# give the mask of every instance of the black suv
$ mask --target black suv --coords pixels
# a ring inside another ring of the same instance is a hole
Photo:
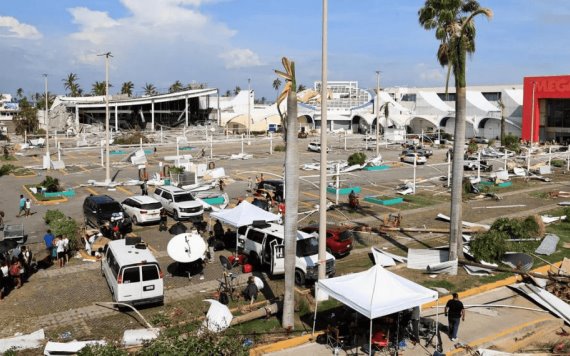
[[[83,208],[85,225],[90,225],[96,228],[100,228],[106,222],[110,222],[113,215],[121,213],[124,218],[121,224],[121,230],[126,233],[131,232],[132,230],[132,224],[130,218],[124,211],[121,205],[111,197],[107,195],[91,195],[86,198],[83,204]]]
[[[275,200],[278,202],[282,202],[284,199],[284,188],[283,181],[281,180],[263,180],[258,186],[258,190],[262,189],[268,191],[273,192]]]

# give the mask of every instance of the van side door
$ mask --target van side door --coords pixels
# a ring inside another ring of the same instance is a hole
[[[268,244],[271,250],[271,258],[270,267],[271,275],[277,275],[284,274],[284,244],[279,244],[279,240],[275,239]]]
[[[141,265],[142,277],[142,286],[141,297],[144,299],[160,296],[163,294],[163,280],[160,275],[159,266],[154,264]]]

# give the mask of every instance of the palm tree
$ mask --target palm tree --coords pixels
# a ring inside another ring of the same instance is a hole
[[[296,84],[294,63],[283,57],[282,62],[286,72],[282,72],[277,70],[275,72],[286,80],[286,84],[283,91],[279,96],[277,100],[277,109],[279,105],[287,96],[287,108],[286,119],[280,111],[279,112],[283,122],[287,122],[286,140],[285,175],[285,202],[286,202],[284,234],[284,251],[285,259],[284,263],[285,273],[285,289],[283,305],[282,327],[289,330],[294,328],[294,299],[296,246],[297,230],[298,201],[299,195],[299,180],[297,168],[299,163],[299,155],[297,141],[297,129],[298,125],[297,110],[297,96],[295,90]]]
[[[155,95],[158,93],[156,88],[153,84],[149,83],[145,83],[144,88],[143,86],[144,94],[149,96],[154,95]]]
[[[455,114],[454,151],[452,166],[452,182],[449,251],[449,260],[455,260],[462,251],[462,201],[463,151],[465,140],[466,112],[466,56],[475,52],[475,32],[474,18],[478,15],[483,15],[490,19],[493,15],[492,10],[480,7],[479,3],[474,0],[426,0],[424,6],[418,12],[420,24],[427,30],[435,29],[435,35],[440,44],[437,53],[439,63],[443,66],[448,66],[449,71],[453,70],[456,89]]]
[[[69,73],[67,77],[61,80],[64,82],[64,88],[69,91],[69,95],[73,97],[75,97],[80,96],[81,92],[82,92],[77,82],[79,78],[78,78],[77,74],[73,73]]]
[[[177,92],[183,90],[183,84],[178,80],[177,80],[169,87],[168,92],[170,93]]]
[[[300,92],[306,90],[306,86],[302,84],[299,84],[298,89],[297,87],[297,92]]]
[[[278,91],[282,83],[280,79],[278,78],[277,78],[273,81],[272,85],[275,90]]]
[[[91,92],[93,95],[100,96],[106,95],[106,85],[105,81],[96,81],[96,82],[92,84],[92,87]],[[113,85],[109,84],[109,88],[110,87]]]
[[[129,97],[132,96],[134,85],[132,81],[126,81],[128,82],[124,82],[121,87],[121,94],[125,94],[129,96]]]
[[[16,96],[20,101],[24,96],[24,90],[22,88],[18,88],[16,92]]]
[[[241,90],[240,86],[236,86],[234,89],[233,94],[234,92],[234,96],[237,96]]]
[[[501,145],[505,145],[506,124],[506,118],[504,115],[505,104],[500,97],[498,101],[497,100],[497,105],[498,105],[501,111],[500,135],[500,139]]]
[[[225,94],[226,97],[230,97],[231,95],[231,91],[229,90],[227,90]]]

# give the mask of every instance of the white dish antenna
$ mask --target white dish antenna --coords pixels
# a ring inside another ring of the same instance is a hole
[[[181,263],[188,263],[196,261],[204,256],[206,249],[206,244],[204,240],[196,231],[191,231],[193,232],[180,234],[173,237],[168,243],[167,250],[168,255],[174,260]]]

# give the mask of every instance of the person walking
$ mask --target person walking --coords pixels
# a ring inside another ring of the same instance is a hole
[[[166,231],[168,230],[167,226],[167,222],[168,216],[166,209],[162,208],[160,211],[160,220],[159,231]]]
[[[141,185],[141,195],[146,196],[148,196],[148,189],[147,180],[145,179]]]
[[[248,184],[247,188],[248,192],[251,192],[253,188],[253,182],[251,177],[248,177]]]
[[[224,188],[225,184],[224,180],[220,178],[219,181],[219,188],[220,192],[224,193],[222,192],[224,192]]]
[[[25,212],[26,200],[22,194],[20,195],[19,204],[19,212],[17,216],[18,217],[19,217],[24,213],[25,215]]]
[[[31,214],[31,201],[28,197],[25,202],[25,214],[26,218],[30,216]]]
[[[449,335],[451,341],[456,341],[460,320],[465,321],[465,310],[463,304],[459,299],[457,293],[453,293],[453,299],[449,300],[446,305],[444,310],[444,314],[448,317],[448,321]]]

